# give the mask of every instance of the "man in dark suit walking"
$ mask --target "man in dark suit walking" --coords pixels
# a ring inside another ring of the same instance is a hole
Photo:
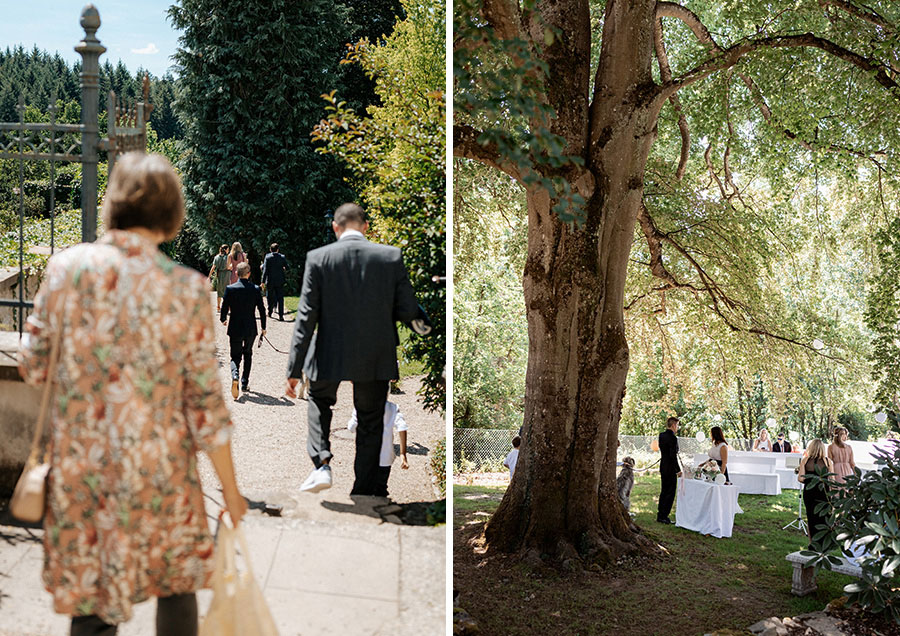
[[[304,371],[310,380],[308,406],[308,451],[316,467],[301,487],[302,491],[318,492],[332,484],[330,440],[332,412],[340,382],[349,379],[353,384],[353,398],[358,421],[354,467],[355,479],[351,494],[372,495],[376,492],[385,405],[390,380],[399,378],[396,351],[399,342],[395,324],[397,320],[419,326],[427,319],[419,308],[398,248],[372,243],[363,236],[368,227],[363,208],[348,202],[335,211],[332,226],[338,241],[307,253],[303,284],[290,352],[286,396],[296,398],[296,388]],[[306,356],[316,327],[314,351]],[[429,329],[415,329],[422,334]]]
[[[660,461],[661,489],[658,504],[657,522],[668,524],[673,523],[669,517],[675,499],[677,484],[677,478],[681,476],[681,469],[678,457],[678,447],[677,432],[680,421],[675,417],[669,417],[667,421],[667,428],[659,435],[658,442],[661,457]]]
[[[232,392],[234,399],[238,398],[238,381],[241,363],[243,357],[244,368],[241,376],[241,391],[247,392],[252,362],[252,346],[258,333],[254,312],[255,308],[259,312],[261,332],[262,337],[266,332],[266,315],[260,288],[250,281],[251,269],[249,263],[243,262],[237,265],[238,282],[226,287],[221,307],[220,320],[225,323],[230,310],[231,315],[227,330],[230,341]]]
[[[287,263],[286,257],[280,253],[278,243],[273,243],[270,247],[270,253],[265,257],[261,272],[261,282],[266,291],[268,316],[271,318],[275,307],[278,306],[279,320],[284,321],[284,285],[286,277]]]

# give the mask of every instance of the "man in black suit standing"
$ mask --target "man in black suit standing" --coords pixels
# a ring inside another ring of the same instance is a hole
[[[287,372],[286,396],[295,397],[299,380],[304,372],[310,380],[308,406],[308,452],[316,467],[301,487],[301,491],[316,492],[330,487],[332,482],[330,440],[332,413],[340,381],[349,380],[353,382],[353,398],[358,421],[354,467],[355,479],[351,494],[374,495],[377,487],[385,405],[390,381],[399,377],[396,350],[399,343],[395,320],[421,327],[426,318],[419,308],[399,248],[367,242],[364,235],[368,227],[364,210],[356,204],[346,203],[335,211],[332,226],[338,241],[308,252]],[[317,327],[314,352],[307,356],[313,334]],[[430,328],[416,329],[420,333],[427,333]]]
[[[237,265],[238,282],[226,287],[221,307],[220,320],[224,324],[230,310],[231,315],[227,330],[230,341],[232,392],[234,399],[238,398],[238,380],[242,357],[244,366],[241,378],[241,391],[247,392],[252,362],[252,346],[258,332],[253,309],[258,309],[260,320],[261,336],[266,335],[266,315],[260,288],[250,281],[251,267],[246,261]]]
[[[278,243],[273,243],[270,247],[270,253],[265,257],[261,272],[261,282],[266,291],[268,315],[271,319],[275,306],[278,306],[279,320],[284,321],[284,285],[286,277],[287,264],[286,257],[280,253]]]
[[[678,457],[678,447],[677,432],[680,421],[675,417],[669,417],[667,421],[667,428],[659,435],[658,442],[661,457],[660,461],[661,489],[658,504],[657,522],[668,524],[673,523],[669,517],[675,499],[677,484],[677,478],[681,476],[681,469]]]
[[[785,433],[781,431],[778,435],[777,440],[773,445],[772,452],[779,452],[788,453],[792,452],[792,448],[790,442],[785,439]]]

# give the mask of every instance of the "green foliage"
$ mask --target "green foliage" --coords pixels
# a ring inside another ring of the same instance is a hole
[[[446,494],[446,437],[436,442],[430,458],[430,465],[433,473],[436,479],[436,484],[442,496]]]
[[[31,249],[39,246],[49,248],[51,244],[51,218],[32,218],[24,222],[23,243],[23,265],[27,268],[33,268],[42,272],[50,255],[42,252],[37,252]],[[54,248],[58,250],[81,242],[81,210],[68,210],[57,214],[53,221]],[[0,233],[0,268],[19,268],[19,247],[18,220],[16,219],[13,230]]]
[[[894,218],[890,224],[876,232],[875,241],[879,268],[872,276],[865,317],[866,323],[873,333],[872,378],[877,384],[875,400],[881,405],[895,412],[900,411],[900,218]]]
[[[351,47],[345,61],[359,65],[372,80],[382,105],[370,105],[364,116],[337,98],[334,91],[325,94],[327,118],[317,125],[312,138],[322,144],[318,151],[341,159],[352,172],[354,182],[372,219],[376,238],[402,248],[413,287],[420,302],[432,319],[434,330],[429,336],[410,338],[402,349],[406,358],[423,360],[427,373],[423,386],[424,403],[431,408],[443,408],[445,401],[444,375],[446,360],[446,292],[444,284],[434,284],[432,277],[446,274],[445,157],[445,116],[443,91],[445,84],[444,3],[433,0],[409,0],[402,3],[406,17],[395,24],[393,33],[377,46],[364,39]]]
[[[304,253],[328,241],[330,230],[323,225],[325,213],[355,196],[345,183],[343,171],[333,158],[316,156],[308,135],[320,117],[320,95],[341,86],[340,52],[352,29],[345,5],[328,0],[223,3],[212,0],[183,0],[170,8],[169,15],[174,27],[183,31],[175,57],[180,76],[177,110],[184,129],[184,157],[180,164],[187,202],[187,226],[196,238],[200,254],[209,260],[220,244],[240,241],[254,263],[260,263],[271,242],[278,241],[292,266],[285,291],[296,292]]]
[[[821,551],[807,551],[803,553],[815,557],[814,562],[817,568],[829,569],[840,562],[828,553],[838,548],[848,557],[861,550],[856,546],[865,546],[865,552],[856,559],[863,573],[861,581],[843,587],[851,601],[875,613],[887,613],[900,624],[900,591],[897,587],[894,574],[900,563],[900,444],[894,443],[891,451],[880,451],[875,461],[876,469],[863,475],[859,473],[846,477],[844,489],[833,485],[829,492],[829,502],[821,505],[830,509],[826,528],[813,535],[814,540],[822,541]],[[810,484],[817,484],[822,480],[816,476],[810,476]]]

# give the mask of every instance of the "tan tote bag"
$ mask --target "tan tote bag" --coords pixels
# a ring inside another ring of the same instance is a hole
[[[38,418],[34,433],[31,450],[24,467],[23,472],[16,484],[9,506],[12,516],[21,521],[31,523],[40,522],[45,512],[47,480],[50,467],[46,452],[40,454],[41,439],[49,408],[50,397],[58,363],[60,333],[61,327],[54,334],[51,347],[50,360]]]
[[[274,620],[252,572],[246,539],[240,527],[234,528],[226,514],[227,521],[220,522],[217,540],[214,572],[212,582],[214,593],[208,612],[199,629],[199,636],[279,636]],[[244,563],[244,571],[239,573],[236,566],[236,549],[239,545]]]

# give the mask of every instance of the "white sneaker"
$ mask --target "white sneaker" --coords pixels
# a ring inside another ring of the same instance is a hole
[[[312,492],[314,493],[332,487],[332,471],[329,465],[325,464],[311,472],[300,488],[301,492]]]

